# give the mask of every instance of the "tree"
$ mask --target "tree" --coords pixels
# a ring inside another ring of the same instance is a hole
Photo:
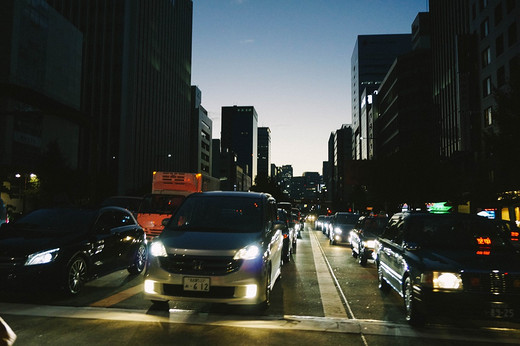
[[[285,196],[279,187],[276,183],[275,179],[271,177],[263,176],[258,174],[255,179],[255,184],[249,189],[252,191],[269,193],[278,201],[286,200]]]

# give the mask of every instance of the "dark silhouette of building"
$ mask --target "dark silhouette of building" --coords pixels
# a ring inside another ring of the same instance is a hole
[[[237,163],[243,170],[244,174],[248,175],[254,182],[257,174],[258,142],[258,116],[253,106],[230,106],[228,107],[222,107],[221,147],[222,152],[229,151],[236,153],[237,157]]]
[[[170,171],[188,171],[190,167],[190,112],[191,61],[192,33],[192,0],[123,1],[99,2],[84,0],[73,1],[47,0],[49,4],[76,26],[83,35],[82,55],[81,110],[88,115],[92,123],[86,136],[89,140],[89,171],[98,194],[118,193],[123,194],[149,191],[153,170]]]
[[[212,120],[208,117],[208,113],[201,104],[202,94],[199,88],[195,86],[191,86],[191,108],[192,112],[191,117],[191,126],[190,133],[192,134],[191,153],[191,171],[197,173],[205,173],[211,176],[212,168]]]
[[[367,119],[362,119],[361,114],[362,104],[364,101],[362,97],[363,92],[370,96],[379,86],[397,56],[411,49],[411,34],[391,34],[389,35],[358,35],[351,59],[351,87],[352,127],[354,134],[353,150],[355,150],[354,159],[367,159],[367,153],[364,158],[360,146],[361,137],[367,138]]]
[[[271,130],[267,127],[258,127],[258,159],[257,172],[258,176],[269,177],[270,175],[269,170],[270,172],[271,158],[271,140],[270,136]]]

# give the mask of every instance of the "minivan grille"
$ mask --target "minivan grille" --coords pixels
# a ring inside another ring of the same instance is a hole
[[[235,260],[231,257],[209,256],[196,256],[174,255],[168,255],[168,257],[160,257],[160,264],[163,269],[171,273],[191,275],[226,275],[237,271],[240,267],[242,263],[242,260]]]

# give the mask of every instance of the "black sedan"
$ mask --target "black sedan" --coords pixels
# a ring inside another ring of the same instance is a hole
[[[388,217],[384,215],[372,215],[368,216],[361,216],[352,231],[350,232],[349,241],[352,251],[352,256],[358,259],[360,265],[366,265],[368,259],[373,259],[375,245],[377,237],[381,234],[388,222]]]
[[[105,207],[97,210],[75,209],[43,209],[37,210],[12,223],[2,225],[0,229],[0,285],[11,287],[31,287],[40,283],[47,287],[63,289],[66,294],[75,295],[79,293],[86,282],[97,277],[125,268],[132,274],[138,274],[143,271],[146,261],[147,250],[145,235],[143,230],[129,211],[118,207]]]
[[[428,318],[436,315],[451,316],[461,315],[485,318],[517,319],[520,315],[520,253],[510,243],[501,229],[502,223],[471,215],[455,214],[399,213],[393,216],[378,241],[376,257],[379,285],[382,290],[392,288],[403,297],[407,320],[412,324],[424,323]]]

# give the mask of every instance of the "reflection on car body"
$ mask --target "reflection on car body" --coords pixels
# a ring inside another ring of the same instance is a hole
[[[290,221],[289,216],[284,209],[279,208],[277,212],[277,220],[283,224],[282,230],[283,238],[283,252],[282,256],[283,256],[284,263],[289,262],[293,253],[296,253],[297,245],[297,234],[294,226],[290,227]]]
[[[70,295],[78,294],[86,282],[97,277],[126,267],[131,274],[139,274],[145,267],[147,250],[144,232],[128,210],[117,207],[105,207],[100,209],[41,209],[34,211],[15,222],[3,225],[0,229],[0,283],[9,286],[21,285],[30,287],[41,283],[54,288],[60,288]]]
[[[508,318],[518,318],[520,314],[520,255],[505,238],[499,222],[472,215],[454,214],[398,213],[391,218],[384,232],[378,240],[376,260],[380,288],[384,290],[391,287],[403,296],[407,320],[411,323],[421,323],[434,314],[460,314],[483,317]]]
[[[282,232],[283,224],[277,221],[277,208],[275,200],[269,194],[241,192],[205,192],[190,195],[177,210],[161,234],[152,242],[144,286],[145,298],[157,303],[178,300],[211,302],[268,307],[270,300],[270,293],[281,272],[283,239]]]
[[[373,259],[374,251],[377,237],[382,233],[389,219],[386,215],[371,215],[369,216],[361,216],[355,226],[350,233],[349,237],[349,241],[352,251],[352,256],[357,259],[361,265],[365,265],[368,259]]]

